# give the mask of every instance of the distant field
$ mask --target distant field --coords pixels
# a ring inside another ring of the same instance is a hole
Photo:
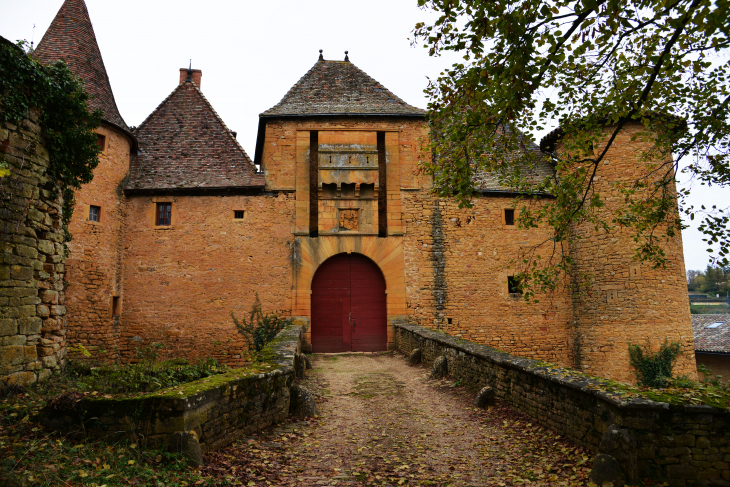
[[[690,304],[690,310],[691,314],[730,314],[730,306],[725,303],[717,305],[700,305]]]

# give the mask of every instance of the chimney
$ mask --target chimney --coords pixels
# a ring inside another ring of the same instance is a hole
[[[201,86],[202,71],[198,69],[192,69],[192,80],[199,90]],[[188,73],[189,69],[187,68],[180,68],[180,79],[179,84],[183,84],[188,77]]]

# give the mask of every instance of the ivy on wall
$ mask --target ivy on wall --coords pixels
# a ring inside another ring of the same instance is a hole
[[[98,164],[100,151],[94,129],[100,125],[102,113],[99,109],[91,112],[88,105],[89,95],[85,90],[82,80],[74,76],[62,61],[46,66],[35,61],[25,50],[23,41],[16,45],[0,39],[0,121],[16,124],[31,117],[32,110],[37,110],[39,114],[38,120],[45,147],[48,151],[50,161],[49,176],[55,183],[54,192],[63,197],[63,208],[62,223],[66,242],[72,238],[67,228],[75,205],[74,191],[92,180],[94,170]],[[0,168],[0,176],[7,174],[7,169]]]

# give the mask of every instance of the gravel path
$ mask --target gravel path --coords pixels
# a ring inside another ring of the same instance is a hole
[[[312,357],[313,367],[300,382],[315,395],[319,412],[317,417],[305,421],[293,419],[206,457],[204,471],[221,485],[265,486],[270,485],[304,486],[335,485],[341,486],[402,485],[470,486],[586,486],[591,453],[531,422],[528,418],[501,402],[485,411],[472,406],[474,394],[448,379],[436,381],[428,380],[429,368],[408,366],[406,357],[391,353],[376,354],[320,355]]]

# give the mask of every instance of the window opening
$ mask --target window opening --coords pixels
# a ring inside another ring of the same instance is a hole
[[[112,296],[112,317],[118,317],[120,314],[120,299],[118,296],[114,296],[113,298]]]
[[[505,220],[505,225],[510,225],[510,226],[514,225],[514,218],[515,210],[513,209],[506,209],[504,210]]]
[[[336,198],[337,187],[337,183],[333,183],[329,184],[323,184],[322,186],[322,190],[323,198]]]
[[[360,198],[373,198],[374,196],[374,183],[370,184],[361,184],[360,187]]]
[[[717,321],[705,327],[707,329],[714,329],[718,328],[727,322],[721,321]]]
[[[244,210],[234,210],[234,219],[243,219],[244,217]]]
[[[451,319],[453,318],[447,318],[447,324],[451,325],[453,320]]]
[[[508,292],[511,294],[522,294],[522,289],[521,291],[519,280],[517,277],[513,276],[508,276]]]
[[[96,222],[100,222],[101,207],[92,205],[89,207],[89,211],[88,220],[91,221]]]
[[[105,148],[105,144],[106,136],[105,136],[101,134],[97,134],[97,143],[99,147],[99,148],[102,152]]]
[[[157,203],[156,222],[156,226],[167,226],[171,225],[171,203]]]
[[[355,196],[355,183],[349,183],[351,184],[343,183],[341,186],[341,197],[344,198],[354,198]]]

